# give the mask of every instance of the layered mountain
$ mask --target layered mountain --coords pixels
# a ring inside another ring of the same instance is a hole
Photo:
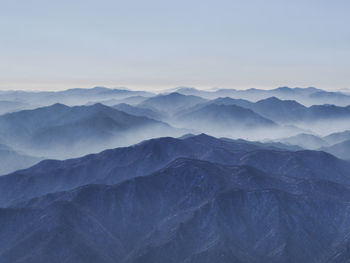
[[[113,99],[121,99],[133,96],[142,96],[147,97],[154,96],[154,94],[149,92],[143,91],[135,91],[124,89],[113,89],[102,87],[95,87],[91,89],[82,89],[78,88],[59,91],[20,91],[22,90],[14,91],[0,91],[0,100],[18,101],[19,102],[45,106],[50,105],[56,103],[61,103],[71,105],[87,104],[90,101],[97,101]]]
[[[0,175],[7,174],[14,171],[32,166],[42,160],[42,158],[33,157],[16,151],[10,147],[6,145],[2,144],[0,144]]]
[[[186,95],[194,95],[209,99],[215,99],[221,97],[229,97],[239,99],[245,99],[249,100],[254,101],[265,99],[271,97],[276,97],[283,100],[295,100],[305,105],[310,106],[316,104],[334,104],[340,106],[345,106],[350,105],[350,97],[348,94],[340,92],[332,92],[319,89],[313,87],[305,88],[297,88],[281,87],[274,89],[266,90],[253,88],[244,90],[228,89],[221,89],[213,91],[205,91],[192,88],[181,87],[176,90],[176,92]]]
[[[0,258],[2,262],[116,262],[134,263],[139,262],[218,262],[222,263],[241,262],[343,262],[350,254],[346,248],[349,244],[350,218],[349,210],[350,192],[349,186],[333,183],[326,180],[298,179],[282,176],[273,176],[250,166],[230,166],[198,160],[180,158],[152,174],[128,180],[116,185],[89,185],[68,191],[60,192],[25,201],[13,207],[0,209]]]
[[[307,108],[301,104],[293,100],[281,100],[275,97],[271,97],[266,99],[258,101],[251,106],[251,109],[266,117],[279,122],[292,122],[299,121],[304,119]]]
[[[246,144],[251,144],[255,146],[257,146],[261,148],[268,148],[278,150],[283,150],[296,151],[303,150],[305,149],[297,145],[294,145],[286,143],[282,143],[278,141],[274,142],[275,141],[266,141],[262,142],[258,141],[249,141],[242,139],[233,139],[222,137],[221,140],[225,140],[239,144],[243,143]]]
[[[63,157],[80,155],[98,151],[118,145],[127,145],[148,138],[152,136],[169,135],[175,134],[176,130],[164,123],[144,117],[134,116],[107,106],[101,104],[97,104],[90,106],[81,106],[69,107],[62,104],[54,104],[54,105],[33,110],[29,110],[21,111],[0,116],[0,136],[9,145],[13,145],[20,149],[26,149],[42,156],[48,156],[61,158]]]
[[[322,138],[325,140],[330,144],[334,144],[342,142],[348,140],[350,140],[350,130],[345,130],[347,131],[338,132],[330,134]]]
[[[309,97],[311,100],[312,101],[317,101],[319,105],[320,104],[333,104],[341,106],[345,106],[350,105],[349,101],[350,95],[345,93],[339,92],[333,92],[321,90],[320,91],[312,93]]]
[[[57,92],[0,91],[0,99],[11,112],[0,116],[0,208],[0,262],[10,263],[65,262],[109,262],[136,263],[159,262],[182,263],[305,262],[340,263],[349,262],[350,254],[350,105],[349,95],[339,92],[329,92],[314,88],[303,89],[283,87],[272,90],[231,90],[203,91],[192,88],[182,88],[173,93],[156,95],[147,92],[97,87],[93,89],[74,89]],[[32,110],[20,110],[29,105],[48,105]],[[183,134],[189,132],[196,133],[205,132],[222,137],[217,138],[203,134]],[[63,102],[69,104],[88,104],[84,106],[69,106],[54,102]],[[41,156],[66,160],[41,159],[33,156]],[[232,138],[253,138],[260,141],[250,141]]]
[[[0,101],[0,114],[3,114],[16,111],[33,108],[34,106],[29,104],[17,101],[10,101],[2,100],[4,101]]]
[[[314,105],[310,107],[307,107],[293,100],[281,100],[275,97],[270,97],[256,102],[240,99],[234,99],[227,97],[214,99],[202,104],[197,105],[187,111],[198,109],[206,105],[216,104],[217,105],[234,105],[252,110],[264,117],[279,123],[287,124],[300,123],[300,122],[313,123],[321,121],[338,120],[350,119],[350,106],[344,107],[326,104],[324,105]]]
[[[312,134],[308,134],[302,133],[295,136],[293,136],[286,138],[284,138],[277,140],[285,144],[292,145],[297,145],[306,149],[317,149],[321,147],[327,146],[330,144],[325,140],[323,139],[318,136]]]
[[[203,134],[197,136],[193,136],[183,139],[177,139],[168,137],[149,140],[133,146],[104,151],[98,154],[88,155],[84,157],[62,161],[52,160],[46,160],[28,169],[19,171],[5,176],[0,177],[0,207],[8,206],[32,198],[59,191],[64,191],[88,184],[116,184],[140,176],[144,176],[164,167],[165,165],[178,158],[190,158],[230,165],[247,165],[255,167],[271,175],[286,176],[307,179],[326,180],[346,184],[350,183],[350,163],[336,158],[328,153],[313,151],[289,151],[269,145],[249,143],[242,141],[233,141],[225,139],[218,139]]]
[[[335,133],[322,137],[310,134],[300,134],[286,138],[276,140],[276,142],[280,142],[284,145],[296,146],[296,145],[306,149],[311,149],[323,151],[330,153],[335,156],[342,159],[350,160],[350,134],[348,130],[347,131]]]
[[[312,121],[316,121],[320,119],[349,119],[350,117],[350,106],[343,107],[332,105],[326,104],[324,105],[314,105],[308,108],[307,116],[307,120]]]
[[[235,105],[244,108],[251,109],[254,104],[253,102],[247,100],[241,99],[235,99],[228,97],[221,97],[213,100],[209,100],[205,102],[196,104],[192,107],[183,109],[183,110],[178,112],[177,114],[178,116],[185,115],[198,110],[206,106],[213,105],[227,105],[225,106]]]
[[[197,104],[205,102],[206,100],[200,97],[196,96],[188,95],[184,95],[177,93],[172,93],[168,94],[162,94],[148,99],[137,105],[143,108],[147,108],[169,115],[170,117],[180,111],[193,106]]]
[[[129,96],[131,97],[127,97],[120,99],[110,99],[95,101],[91,101],[86,104],[87,105],[92,105],[97,103],[101,103],[108,106],[111,106],[124,103],[126,104],[133,105],[133,106],[138,104],[142,102],[148,98],[149,97],[139,96]]]
[[[222,98],[218,98],[214,100],[207,102],[207,104],[230,105],[236,105],[245,108],[250,109],[264,117],[280,123],[292,123],[296,121],[300,121],[304,119],[307,109],[308,108],[304,106],[295,101],[289,100],[281,100],[275,97],[270,97],[266,99],[260,100],[256,102],[252,102],[247,100],[239,99],[234,99],[227,97]]]
[[[334,155],[338,157],[343,159],[350,160],[350,140],[346,140],[341,142],[330,146],[325,147],[321,147],[319,150],[325,151]]]
[[[125,103],[121,103],[113,106],[112,107],[116,109],[127,113],[136,116],[142,116],[157,120],[161,120],[164,119],[165,116],[161,113],[157,111],[151,109],[134,106]]]
[[[303,97],[307,97],[313,94],[318,92],[322,92],[323,90],[311,87],[307,88],[297,88],[281,87],[274,89],[267,89],[269,90],[252,88],[243,90],[231,89],[220,89],[212,91],[205,91],[192,88],[181,87],[176,90],[176,92],[187,95],[194,95],[204,97],[209,99],[213,99],[221,97],[229,97],[243,99],[255,100],[259,100],[275,96],[282,99],[295,99]]]
[[[256,133],[258,129],[269,129],[278,126],[272,121],[265,118],[249,109],[234,105],[212,104],[208,104],[210,105],[198,106],[178,115],[173,123],[178,126],[196,129],[197,130],[219,136],[239,136],[245,133],[247,135],[252,132]]]

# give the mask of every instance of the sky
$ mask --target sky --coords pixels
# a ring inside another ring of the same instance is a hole
[[[279,86],[302,87],[312,86],[332,90],[350,88],[350,0],[344,0],[204,0],[148,1],[88,0],[0,0],[0,89],[27,89],[54,90],[72,88],[89,88],[94,86],[123,87],[134,89],[160,90],[183,86],[202,88],[275,88]]]

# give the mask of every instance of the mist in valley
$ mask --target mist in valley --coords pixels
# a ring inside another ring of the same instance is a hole
[[[3,151],[3,165],[2,174],[28,167],[43,159],[61,159],[74,158],[119,147],[126,147],[149,139],[163,137],[180,137],[188,133],[197,134],[205,133],[212,136],[253,141],[280,143],[305,149],[326,151],[335,154],[338,158],[349,159],[347,144],[334,146],[342,143],[350,138],[346,137],[336,140],[328,140],[326,136],[339,132],[350,130],[350,111],[347,107],[323,105],[311,106],[304,105],[300,94],[307,98],[322,91],[318,89],[293,89],[285,88],[270,90],[253,89],[244,91],[222,90],[208,92],[195,89],[179,88],[174,92],[155,94],[150,92],[112,89],[99,87],[92,89],[78,89],[55,92],[0,92],[0,104],[2,99],[8,101],[2,104],[0,119],[0,143],[11,150]],[[347,94],[337,93],[337,98],[347,99]],[[333,92],[328,96],[335,97]],[[327,94],[326,90],[321,92]]]
[[[1,46],[0,51],[0,263],[350,263],[350,91],[349,87],[350,49],[350,1],[239,1],[47,1],[43,0],[25,1],[1,0],[0,11]]]

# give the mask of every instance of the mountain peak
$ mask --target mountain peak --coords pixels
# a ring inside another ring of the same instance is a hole
[[[212,136],[208,135],[204,133],[202,133],[197,135],[191,136],[190,136],[183,140],[190,141],[194,141],[199,142],[204,144],[207,143],[219,142],[220,140]]]
[[[66,105],[61,103],[57,103],[53,104],[51,106],[47,106],[47,107],[58,108],[68,108],[70,107]]]
[[[260,100],[256,103],[263,102],[280,102],[284,101],[274,96],[270,96],[272,97],[269,97],[265,99]]]
[[[112,109],[112,108],[105,105],[101,103],[96,103],[94,104],[89,106],[85,106],[85,107],[89,107],[99,109]]]

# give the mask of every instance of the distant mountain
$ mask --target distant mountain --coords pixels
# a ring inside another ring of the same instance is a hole
[[[281,100],[275,97],[270,97],[266,99],[260,100],[254,103],[246,100],[238,99],[232,99],[228,97],[224,98],[220,98],[207,102],[209,103],[229,105],[235,105],[249,109],[250,109],[264,117],[272,120],[277,122],[286,123],[291,123],[297,121],[303,120],[305,114],[308,108],[292,100]]]
[[[303,106],[295,101],[281,100],[274,97],[259,101],[255,103],[251,106],[251,109],[265,117],[269,118],[272,120],[283,123],[295,123],[302,122],[313,123],[321,121],[350,119],[350,106],[343,107],[339,106],[324,104],[326,105],[315,105],[308,107]]]
[[[350,95],[340,92],[330,92],[311,87],[306,89],[283,87],[271,90],[253,89],[244,90],[224,89],[209,91],[183,87],[159,95],[147,92],[96,87],[92,89],[73,89],[55,92],[0,91],[0,109],[7,113],[0,116],[0,263],[11,263],[84,263],[94,262],[109,263],[164,263],[239,263],[282,262],[341,263],[350,262]],[[37,107],[41,108],[24,110],[20,107]],[[66,160],[41,159],[33,156]],[[221,138],[209,136],[200,132],[212,134]]]
[[[127,113],[136,116],[142,116],[157,120],[161,120],[164,119],[165,116],[159,112],[156,111],[151,109],[138,107],[136,106],[132,106],[128,104],[124,103],[121,103],[113,106],[112,107],[116,109]]]
[[[186,139],[162,138],[149,140],[133,146],[104,151],[98,154],[90,155],[80,158],[63,161],[47,160],[39,163],[31,168],[0,177],[0,207],[8,206],[28,199],[59,191],[64,191],[88,184],[116,184],[132,178],[149,174],[163,167],[173,160],[183,157],[192,158],[231,165],[247,165],[255,167],[271,175],[287,176],[305,179],[327,180],[340,183],[350,184],[350,163],[340,160],[329,154],[323,152],[309,151],[288,151],[269,145],[248,143],[240,141],[221,140],[205,135],[197,135]]]
[[[231,263],[236,262],[343,262],[350,254],[346,248],[349,244],[350,218],[349,209],[350,187],[321,180],[308,180],[279,176],[273,177],[257,169],[247,166],[228,166],[198,160],[181,158],[174,161],[162,169],[143,177],[138,177],[113,186],[99,185],[90,185],[72,190],[52,194],[29,200],[11,208],[0,209],[0,258],[2,262],[75,262],[123,262],[127,263],[150,262],[209,262]]]
[[[350,119],[350,106],[343,107],[332,105],[314,105],[310,107],[307,107],[293,100],[281,100],[275,97],[271,97],[255,102],[251,102],[247,100],[229,98],[228,96],[224,98],[218,98],[202,104],[199,104],[188,110],[198,109],[204,105],[216,104],[217,105],[235,105],[252,110],[264,117],[279,123],[288,124],[303,122],[315,122],[327,120],[337,120]]]
[[[15,101],[0,101],[0,115],[3,114],[16,111],[33,108],[35,106],[26,103]]]
[[[293,145],[297,145],[306,149],[317,149],[321,147],[327,146],[329,145],[327,141],[315,135],[302,133],[295,136],[290,137],[277,140],[278,141],[284,144]]]
[[[236,105],[245,108],[252,109],[255,103],[247,100],[241,99],[235,99],[228,97],[219,97],[219,98],[212,100],[209,101],[208,100],[207,105],[211,104],[226,105]]]
[[[81,106],[69,107],[62,104],[54,104],[54,105],[33,110],[21,111],[0,116],[0,135],[7,145],[14,145],[20,149],[26,149],[42,156],[48,156],[58,158],[65,158],[69,156],[76,156],[98,151],[115,146],[135,143],[141,140],[149,138],[151,135],[155,136],[177,134],[175,129],[164,123],[147,118],[130,115],[126,113],[101,104],[97,104],[90,106]]]
[[[150,98],[137,105],[140,107],[152,109],[153,110],[164,113],[171,116],[180,111],[193,106],[199,103],[205,102],[206,100],[200,97],[194,96],[188,96],[177,93],[169,93],[171,94],[160,95]]]
[[[332,92],[320,90],[320,91],[310,94],[310,96],[309,96],[311,100],[316,101],[320,104],[333,104],[337,105],[344,106],[350,105],[350,95],[345,93],[339,92]]]
[[[321,150],[330,153],[339,158],[347,160],[350,160],[350,140],[346,140],[339,143],[337,143],[331,146],[326,147],[322,147],[318,150]]]
[[[313,87],[305,88],[296,88],[282,87],[274,89],[267,90],[259,89],[248,89],[244,90],[228,89],[221,89],[214,91],[208,91],[198,90],[194,88],[185,88],[183,87],[176,90],[176,92],[187,95],[194,95],[209,99],[215,99],[221,97],[229,97],[237,99],[246,99],[251,101],[255,101],[265,99],[271,97],[276,97],[283,100],[295,100],[303,104],[308,106],[316,104],[334,104],[340,106],[345,106],[350,105],[350,98],[349,94],[344,93],[340,92],[331,92],[319,89]]]
[[[55,91],[46,92],[48,91],[4,91],[0,92],[0,100],[18,101],[23,103],[27,103],[35,105],[47,106],[56,103],[61,103],[69,105],[74,105],[85,104],[91,101],[97,101],[115,99],[121,99],[133,96],[140,96],[149,97],[154,95],[153,93],[144,91],[135,91],[123,89],[111,89],[103,87],[95,87],[91,89],[81,89],[79,88],[60,91],[53,92]]]
[[[333,133],[328,135],[322,138],[325,140],[330,144],[334,144],[342,142],[348,140],[350,140],[350,130],[345,130],[347,131]]]
[[[283,87],[267,90],[253,88],[244,90],[228,89],[221,89],[214,91],[201,90],[193,88],[179,87],[174,93],[205,98],[206,99],[215,99],[221,97],[229,97],[237,99],[244,99],[252,101],[256,101],[272,97],[276,97],[283,100],[295,100],[305,105],[309,106],[317,104],[334,104],[340,106],[345,106],[350,105],[350,95],[343,92],[331,92],[311,87],[307,88],[295,88]],[[111,100],[121,100],[130,97],[151,97],[157,94],[145,91],[135,91],[122,88],[117,89],[113,89],[102,87],[97,87],[90,89],[70,89],[56,92],[32,91],[0,91],[0,101],[16,101],[29,104],[46,106],[56,103],[61,103],[69,105],[85,104],[89,102],[101,102]],[[132,104],[132,101],[119,101],[112,104],[125,103]],[[158,96],[165,96],[161,94]]]
[[[253,102],[247,100],[239,99],[233,99],[229,97],[220,97],[218,98],[213,100],[209,100],[202,103],[200,103],[188,108],[186,108],[178,112],[177,115],[178,116],[189,114],[192,112],[199,110],[204,107],[206,106],[213,105],[227,105],[225,106],[235,105],[244,108],[251,109],[254,104]]]
[[[248,89],[220,89],[212,91],[206,91],[200,90],[193,88],[189,88],[181,87],[175,91],[187,95],[195,95],[213,99],[213,98],[224,97],[229,97],[254,100],[259,100],[274,96],[283,99],[293,99],[297,96],[303,95],[304,96],[309,96],[312,94],[323,91],[323,90],[312,87],[306,88],[297,88],[281,87],[274,89],[267,89],[269,90],[252,88]]]
[[[0,208],[4,203],[19,202],[15,200],[26,199],[57,191],[61,191],[93,183],[102,183],[115,184],[131,178],[148,174],[157,170],[177,158],[184,157],[195,158],[232,164],[237,162],[237,156],[243,155],[247,152],[265,148],[264,145],[257,145],[250,143],[221,140],[205,135],[197,135],[186,139],[162,138],[149,140],[133,146],[104,151],[98,154],[90,155],[80,158],[63,161],[50,160],[46,160],[26,170],[19,171],[6,176],[0,177]],[[32,181],[36,182],[29,188],[25,187]],[[276,147],[267,146],[266,149],[271,149],[276,150]],[[16,183],[16,187],[12,186]]]
[[[251,109],[260,114],[275,121],[282,122],[293,122],[303,120],[305,112],[308,111],[306,107],[293,100],[281,100],[275,97],[271,97],[266,99],[258,101],[252,105]]]
[[[325,104],[327,105],[314,105],[309,108],[308,109],[307,115],[307,119],[311,121],[316,121],[320,119],[349,119],[350,117],[350,106],[342,107],[331,105]]]
[[[96,101],[91,101],[86,104],[87,105],[92,105],[98,103],[105,104],[103,105],[111,106],[119,104],[124,103],[132,105],[136,105],[142,102],[148,98],[149,97],[139,96],[130,96],[132,97],[128,97],[120,99],[111,99]]]
[[[37,163],[43,159],[40,158],[29,156],[25,154],[17,152],[10,147],[3,144],[0,144],[0,175],[7,174],[15,171],[21,169],[27,168]]]
[[[200,109],[189,110],[185,113],[181,114],[177,116],[175,124],[184,127],[196,129],[200,131],[224,136],[241,132],[245,129],[258,128],[270,128],[276,126],[274,122],[259,115],[251,110],[234,105],[210,104],[198,108]]]

